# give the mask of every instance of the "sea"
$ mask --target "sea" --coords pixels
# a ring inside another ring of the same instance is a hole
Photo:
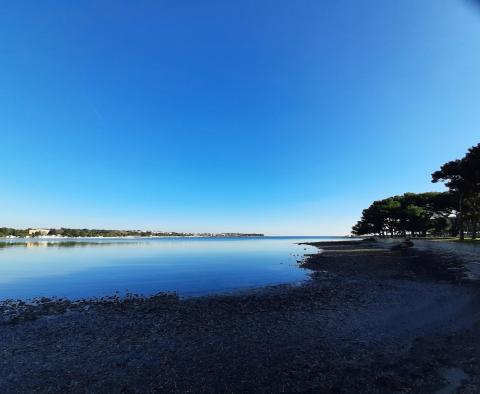
[[[0,239],[0,300],[13,299],[33,299],[37,297],[54,297],[74,300],[115,295],[122,297],[133,294],[144,296],[149,296],[162,292],[173,292],[185,297],[224,293],[281,284],[297,284],[308,279],[310,272],[297,264],[306,254],[317,253],[317,248],[299,244],[304,242],[344,240],[344,237],[317,236],[313,237],[286,236],[276,237],[266,236],[262,237],[176,237],[154,238],[68,238],[46,239],[39,238],[17,239]]]

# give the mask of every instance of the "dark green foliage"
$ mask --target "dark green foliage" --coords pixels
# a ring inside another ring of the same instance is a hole
[[[149,231],[123,230],[113,230],[91,229],[79,229],[62,228],[58,229],[54,229],[50,230],[49,235],[57,235],[65,237],[73,237],[71,238],[80,237],[117,237],[136,236],[140,236],[144,237],[153,235],[153,233]],[[170,233],[168,234],[161,234],[164,235],[171,235]]]
[[[77,237],[125,237],[127,236],[146,237],[154,235],[169,236],[188,236],[194,234],[186,233],[154,233],[150,231],[128,230],[112,230],[90,229],[79,229],[62,228],[58,229],[49,229],[48,235],[53,235],[76,238]],[[0,237],[14,236],[17,237],[27,237],[25,236],[35,237],[39,234],[29,234],[28,229],[24,230],[9,228],[0,228]]]
[[[473,238],[477,237],[477,228],[480,217],[480,143],[468,150],[466,154],[462,159],[451,161],[446,163],[437,171],[432,174],[432,182],[444,182],[445,184],[456,197],[457,202],[456,207],[459,236],[462,241],[465,237],[465,227],[467,226]]]
[[[10,228],[2,227],[4,228],[0,228],[0,237],[14,236],[19,237],[23,237],[27,235],[28,235],[28,230],[21,230]]]
[[[420,194],[408,193],[373,202],[371,206],[363,211],[361,220],[353,227],[353,233],[357,235],[376,234],[380,236],[403,236],[407,235],[416,236],[424,236],[428,233],[434,231],[438,233],[447,231],[450,225],[448,217],[453,210],[453,199],[450,193],[429,192]]]
[[[408,193],[373,202],[371,206],[363,211],[361,220],[353,227],[352,232],[357,235],[364,235],[375,234],[381,236],[424,236],[428,234],[440,236],[445,235],[454,236],[458,235],[462,241],[466,233],[471,234],[472,240],[476,238],[480,220],[480,144],[469,149],[462,159],[450,161],[442,165],[440,169],[432,174],[432,182],[444,182],[449,191],[441,193],[433,192],[416,194]]]

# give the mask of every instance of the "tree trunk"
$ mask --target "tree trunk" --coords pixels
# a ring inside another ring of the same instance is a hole
[[[464,228],[463,215],[463,196],[464,195],[460,194],[459,203],[458,223],[459,227],[459,237],[462,242],[465,238]]]

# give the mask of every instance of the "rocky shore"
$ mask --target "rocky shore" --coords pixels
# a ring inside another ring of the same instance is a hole
[[[146,299],[135,297],[79,301],[41,299],[29,304],[18,301],[5,301],[0,307],[0,393],[49,392],[100,393],[189,392],[292,392],[381,393],[390,392],[475,393],[480,391],[480,339],[480,294],[477,282],[465,278],[462,261],[453,256],[440,256],[428,251],[370,241],[318,242],[321,253],[309,256],[301,264],[312,271],[311,280],[299,286],[276,286],[235,294],[183,299],[171,294],[161,294]]]

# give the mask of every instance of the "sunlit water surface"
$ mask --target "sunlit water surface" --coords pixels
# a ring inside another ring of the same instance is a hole
[[[165,291],[174,291],[184,296],[188,296],[217,293],[276,284],[300,282],[308,277],[308,271],[298,267],[297,261],[306,253],[316,253],[316,248],[297,244],[301,242],[320,240],[341,240],[341,238],[323,237],[256,237],[252,238],[156,238],[48,240],[37,239],[11,240],[0,240],[0,299],[15,298],[27,299],[41,296],[54,297],[66,297],[72,299],[98,297],[115,294],[135,293],[149,295]]]

